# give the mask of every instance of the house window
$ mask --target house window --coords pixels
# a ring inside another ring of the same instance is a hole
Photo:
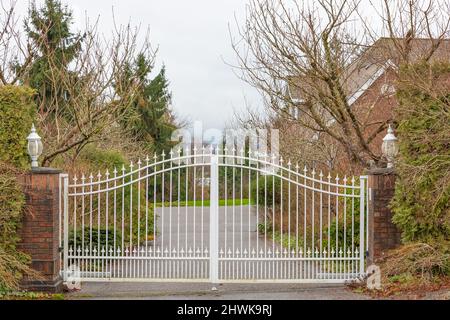
[[[296,106],[295,105],[292,109],[292,114],[293,118],[297,120],[299,117],[299,108]]]
[[[300,115],[301,110],[300,109],[305,100],[301,99],[294,99],[293,101],[294,105],[295,106],[291,107],[290,112],[291,116],[295,119],[298,120]]]

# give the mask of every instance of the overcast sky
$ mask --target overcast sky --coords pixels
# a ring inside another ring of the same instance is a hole
[[[246,102],[257,108],[262,102],[256,90],[247,85],[234,74],[232,68],[223,62],[236,63],[236,58],[230,44],[228,24],[235,25],[235,15],[242,23],[245,16],[246,0],[96,0],[62,0],[73,9],[77,24],[83,25],[86,13],[91,19],[100,16],[100,31],[108,35],[113,25],[112,13],[113,7],[117,23],[126,24],[131,21],[133,25],[142,25],[143,33],[149,25],[152,45],[159,46],[157,65],[165,64],[173,95],[173,108],[179,116],[192,122],[198,120],[203,121],[205,128],[223,128],[224,124],[232,117],[234,109],[243,110]],[[19,0],[17,4],[18,13],[26,14],[27,1]],[[38,4],[44,1],[38,0]]]

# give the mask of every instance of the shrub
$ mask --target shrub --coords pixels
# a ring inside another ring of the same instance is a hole
[[[354,241],[353,244],[355,249],[359,247],[360,241],[360,201],[359,197],[353,200],[350,198],[345,198],[346,204],[346,219],[344,219],[343,204],[340,205],[340,209],[338,222],[336,227],[336,218],[332,219],[330,227],[325,228],[323,236],[323,247],[326,248],[330,245],[330,248],[336,248],[336,234],[338,241],[339,249],[344,247],[344,239],[347,250],[352,248],[352,237]],[[354,215],[353,222],[353,235],[352,232],[352,206]],[[345,194],[352,194],[352,189],[347,189]],[[330,235],[330,243],[328,243],[328,232]]]
[[[34,91],[27,87],[6,85],[8,86],[0,86],[0,146],[1,150],[0,155],[0,160],[11,164],[15,166],[24,168],[28,165],[27,144],[26,138],[30,131],[34,117],[36,107],[33,101]]]
[[[99,148],[94,145],[89,145],[85,147],[80,155],[80,162],[88,164],[89,168],[86,168],[94,172],[101,170],[109,169],[112,172],[113,169],[121,170],[122,166],[127,165],[127,161],[125,157],[121,152],[114,150],[104,150]]]
[[[422,243],[412,243],[391,251],[388,254],[383,260],[383,272],[387,277],[396,278],[407,277],[418,278],[426,280],[430,280],[436,276],[450,276],[450,243],[447,243],[431,245]]]
[[[114,230],[112,227],[108,229],[108,236],[105,228],[100,229],[93,227],[92,230],[92,242],[90,242],[91,232],[90,227],[84,227],[84,247],[85,249],[92,245],[92,248],[98,248],[100,245],[100,249],[105,248],[107,244],[109,248],[114,248]],[[69,247],[76,251],[79,248],[81,248],[83,241],[83,234],[82,230],[77,230],[76,235],[74,240],[74,233],[72,230],[69,235]],[[116,247],[120,246],[122,242],[122,236],[119,230],[116,234]],[[76,241],[76,247],[75,244],[75,239]]]
[[[15,175],[19,173],[15,169],[0,163],[0,291],[4,291],[8,290],[17,289],[18,285],[24,274],[32,275],[38,277],[36,273],[28,267],[29,257],[23,253],[16,250],[16,246],[20,239],[17,232],[21,222],[25,203],[25,198],[19,184],[17,183]]]
[[[258,199],[259,205],[263,206],[267,204],[268,207],[275,205],[279,205],[281,202],[281,180],[279,177],[271,176],[267,176],[267,178],[261,177],[259,179],[259,183],[255,180],[252,181],[251,189],[252,191],[252,199],[255,203],[258,195]],[[266,178],[267,180],[267,190],[266,187]],[[267,199],[265,198],[267,194]]]
[[[402,67],[400,72],[401,78],[397,94],[399,105],[395,112],[395,117],[398,123],[398,132],[400,152],[396,169],[398,176],[394,198],[391,206],[394,212],[393,222],[399,226],[403,233],[403,241],[408,242],[414,241],[429,243],[437,241],[448,240],[450,235],[450,181],[449,177],[450,159],[450,91],[448,85],[448,81],[450,77],[450,64],[419,64],[412,66]]]

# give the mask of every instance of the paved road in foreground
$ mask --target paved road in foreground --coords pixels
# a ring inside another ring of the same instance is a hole
[[[111,300],[193,300],[302,300],[358,300],[371,299],[369,297],[351,292],[345,286],[339,285],[275,284],[227,284],[218,286],[216,291],[212,291],[211,284],[201,283],[87,283],[83,283],[81,291],[74,293],[68,294],[68,299]]]

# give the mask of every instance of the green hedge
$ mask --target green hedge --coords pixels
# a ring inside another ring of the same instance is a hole
[[[17,167],[25,168],[29,163],[26,147],[27,143],[26,138],[30,132],[36,109],[33,99],[34,91],[27,87],[6,85],[8,86],[0,86],[0,146],[1,150],[0,155],[0,160],[11,164]]]
[[[22,216],[25,203],[25,198],[19,184],[16,179],[16,174],[18,174],[14,168],[11,168],[0,162],[0,292],[18,288],[18,284],[24,273],[29,274],[32,272],[27,265],[30,261],[28,256],[16,250],[16,245],[20,240],[17,232],[22,220]]]
[[[400,152],[396,169],[398,176],[395,195],[391,206],[395,214],[393,220],[403,232],[403,238],[404,242],[419,241],[429,243],[434,241],[449,240],[450,236],[450,181],[449,177],[450,159],[450,90],[448,86],[438,86],[450,77],[450,64],[435,64],[431,65],[423,63],[414,66],[402,67],[400,71],[401,79],[397,94],[399,105],[395,112],[395,117],[398,124],[397,133],[399,140]]]

